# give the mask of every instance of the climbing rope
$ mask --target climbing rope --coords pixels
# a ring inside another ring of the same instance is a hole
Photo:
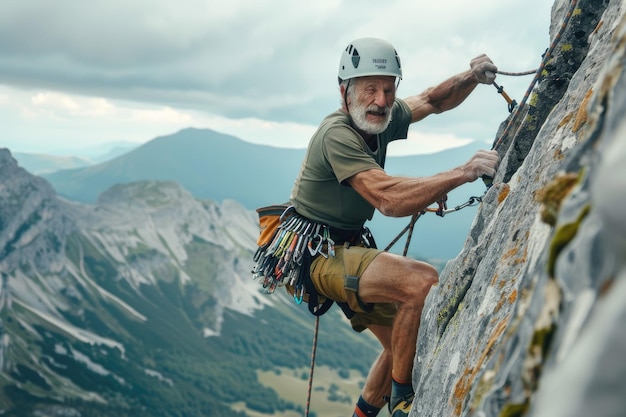
[[[412,235],[413,228],[418,219],[424,214],[428,212],[434,213],[443,218],[447,214],[458,211],[466,207],[474,206],[482,202],[484,194],[482,196],[471,196],[466,202],[449,209],[445,208],[445,206],[440,203],[440,208],[428,208],[418,213],[413,215],[409,223],[388,245],[384,250],[386,251],[390,250],[407,231],[409,232],[403,253],[406,256]]]
[[[571,0],[569,8],[557,34],[546,51],[539,67],[535,70],[520,72],[515,72],[497,71],[498,74],[512,76],[535,75],[526,92],[519,106],[504,92],[503,88],[494,82],[492,83],[500,94],[504,97],[509,105],[509,112],[516,111],[509,120],[506,127],[493,145],[492,150],[497,150],[500,145],[520,113],[520,109],[524,107],[529,96],[539,79],[543,71],[562,35],[576,7],[578,0]],[[426,212],[435,212],[440,215],[445,215],[448,211],[444,212],[439,209],[433,209],[429,208],[416,215],[413,215],[409,223],[392,241],[388,246],[386,250],[390,249],[409,229],[411,232],[407,237],[404,252],[406,256],[415,222]],[[482,198],[490,188],[492,179],[487,177],[482,177],[487,187],[483,196],[479,197],[471,196],[468,202],[456,207],[453,211],[482,202]]]
[[[307,395],[305,414],[304,413],[305,417],[309,417],[310,403],[312,390],[313,380],[313,376],[315,363],[317,344],[319,329],[320,316],[318,315],[316,316],[315,325],[313,343],[312,347],[311,360],[309,375]]]
[[[509,72],[498,70],[497,73],[498,74],[509,76],[522,76],[535,74],[537,70],[536,69],[534,70],[530,70],[522,72]]]

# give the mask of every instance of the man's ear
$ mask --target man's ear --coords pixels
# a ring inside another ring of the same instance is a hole
[[[349,107],[348,99],[347,90],[346,92],[347,87],[345,84],[341,84],[340,87],[340,93],[342,100],[341,99],[342,107],[343,111],[348,111],[348,105]]]

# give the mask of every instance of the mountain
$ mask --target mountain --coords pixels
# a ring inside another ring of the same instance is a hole
[[[294,373],[301,375],[309,364],[314,319],[305,307],[298,305],[281,290],[270,296],[261,293],[259,284],[251,279],[252,257],[258,232],[257,214],[232,201],[215,202],[197,199],[175,182],[143,181],[114,186],[102,193],[95,204],[83,204],[59,198],[47,181],[20,168],[7,149],[0,149],[0,279],[0,413],[5,416],[208,416],[244,416],[250,413],[302,410],[305,392],[294,398],[278,396],[281,386],[271,386],[259,379],[266,374]],[[357,338],[336,309],[322,317],[318,365],[334,370],[335,378],[316,383],[325,392],[337,392],[337,386],[357,386],[378,351],[367,337]],[[352,405],[329,400],[338,410]]]
[[[61,196],[80,202],[94,202],[101,191],[115,184],[144,180],[167,180],[176,181],[198,198],[208,198],[218,201],[232,199],[251,209],[288,200],[290,192],[304,156],[304,150],[284,149],[247,143],[237,138],[210,130],[189,128],[172,135],[159,137],[113,160],[89,167],[60,171],[43,175]],[[472,208],[448,215],[444,220],[433,215],[426,216],[417,225],[411,253],[417,257],[448,259],[456,255],[460,249],[476,211]],[[480,146],[476,143],[434,154],[405,157],[390,157],[385,168],[391,175],[425,176],[455,167],[466,161]],[[407,223],[409,219],[391,219],[378,215],[370,226],[381,246],[390,242]],[[450,207],[464,203],[472,195],[481,196],[486,187],[479,181],[454,190],[449,197]],[[393,251],[401,251],[403,244],[399,244]]]
[[[34,174],[39,175],[47,174],[62,170],[87,167],[95,164],[104,162],[126,153],[137,146],[134,142],[117,142],[116,143],[107,145],[99,145],[89,149],[80,151],[81,156],[44,154],[40,153],[18,152],[13,153],[12,155],[22,167]]]
[[[95,155],[89,158],[96,163],[105,162],[131,151],[133,149],[137,147],[137,144],[132,142],[114,142],[112,147],[108,146],[105,150],[103,145],[92,150],[91,149],[91,154]],[[97,149],[101,149],[102,148],[103,152],[95,153]]]
[[[114,159],[91,167],[56,172],[44,176],[62,196],[79,202],[94,202],[102,191],[115,184],[144,180],[169,180],[176,181],[198,198],[220,201],[231,199],[251,208],[288,199],[290,190],[304,154],[303,150],[282,149],[246,143],[234,137],[210,130],[189,128],[175,134],[156,138]]]

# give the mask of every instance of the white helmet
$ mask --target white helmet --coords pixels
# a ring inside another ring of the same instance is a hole
[[[339,82],[357,77],[378,75],[391,76],[402,78],[402,73],[400,59],[394,47],[388,42],[384,40],[375,38],[363,38],[352,41],[346,48],[342,54],[340,62],[338,74]]]

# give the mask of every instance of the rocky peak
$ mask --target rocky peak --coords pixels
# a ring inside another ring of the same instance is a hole
[[[63,244],[63,237],[72,227],[71,221],[61,213],[56,195],[51,186],[44,180],[29,173],[20,167],[7,149],[0,149],[0,204],[0,270],[11,270],[21,263],[32,263],[37,267],[46,270],[58,268]]]

